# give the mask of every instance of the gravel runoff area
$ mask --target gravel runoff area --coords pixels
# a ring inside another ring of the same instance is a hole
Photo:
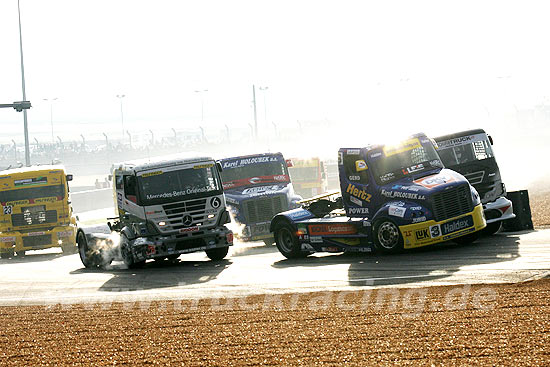
[[[0,308],[0,365],[40,366],[83,365],[175,365],[198,366],[287,365],[500,365],[550,365],[550,279],[541,279],[518,284],[459,286],[402,289],[394,288],[372,289],[361,288],[356,291],[254,296],[237,299],[208,299],[142,303],[90,304],[6,307]]]

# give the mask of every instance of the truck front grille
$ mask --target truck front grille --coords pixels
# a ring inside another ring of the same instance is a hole
[[[469,212],[473,209],[470,190],[468,185],[461,185],[433,195],[432,201],[435,220],[440,221],[455,217]]]
[[[200,223],[203,223],[206,218],[206,199],[198,199],[178,203],[162,205],[167,217],[165,231],[177,230],[187,227],[195,226]],[[191,215],[192,221],[190,224],[184,225],[184,220],[187,214]]]
[[[22,213],[14,214],[13,213],[11,217],[13,227],[32,225],[47,223],[53,223],[57,222],[57,210],[48,210],[46,211],[41,211],[35,212],[25,211]]]
[[[276,195],[278,196],[263,197],[247,200],[244,204],[245,213],[248,223],[257,223],[269,221],[277,214],[288,209],[288,204],[285,195]]]
[[[23,241],[23,246],[26,247],[42,246],[51,244],[51,235],[47,234],[49,235],[26,236],[22,237]]]
[[[484,177],[485,171],[475,171],[477,172],[473,172],[465,174],[464,173],[464,177],[470,182],[470,184],[474,185],[478,184],[482,182]]]

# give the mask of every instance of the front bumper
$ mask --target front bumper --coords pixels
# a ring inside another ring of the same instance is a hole
[[[134,259],[138,261],[157,258],[161,258],[173,255],[177,255],[225,247],[232,246],[233,242],[233,232],[224,226],[220,228],[209,229],[199,236],[192,236],[181,238],[174,236],[139,237],[130,242]]]
[[[411,248],[415,248],[433,244],[449,240],[478,231],[486,227],[486,221],[483,212],[483,208],[480,203],[470,212],[444,221],[438,222],[432,220],[420,223],[400,226],[401,233],[403,237],[405,249]]]
[[[72,226],[64,226],[54,227],[53,229],[44,231],[45,230],[36,229],[29,232],[20,232],[16,231],[10,232],[2,232],[0,235],[0,253],[6,253],[30,250],[38,250],[56,247],[60,247],[69,245],[76,246],[76,227],[71,225]]]
[[[492,202],[488,203],[484,205],[484,212],[486,219],[487,225],[494,222],[503,221],[508,219],[512,219],[516,217],[513,211],[513,207],[512,202],[508,199],[504,197],[500,197]]]

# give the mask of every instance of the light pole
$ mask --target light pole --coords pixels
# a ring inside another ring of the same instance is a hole
[[[201,125],[204,121],[204,102],[203,93],[209,91],[206,89],[202,89],[204,90],[195,90],[195,93],[197,93],[200,95],[201,105]]]
[[[54,135],[53,120],[53,102],[57,100],[58,98],[56,97],[54,98],[45,98],[42,100],[49,102],[50,102],[50,115],[51,129],[51,133],[52,143],[55,143]]]
[[[261,86],[260,85],[259,90],[263,92],[263,96],[264,112],[264,121],[267,126],[267,117],[266,100],[266,91],[270,88],[267,86],[263,87]]]
[[[123,98],[126,96],[123,94],[119,94],[121,95],[116,95],[120,102],[121,123],[122,131],[121,139],[121,143],[123,143],[124,137],[124,127],[123,108]]]
[[[253,134],[256,139],[257,137],[257,118],[256,99],[256,94],[255,85],[253,85],[253,104],[254,122],[254,132]]]
[[[23,101],[26,101],[26,92],[25,86],[24,67],[23,58],[22,35],[21,27],[20,4],[20,0],[18,0],[18,13],[20,44],[21,73],[22,79],[22,87]],[[24,122],[24,129],[25,151],[25,158],[26,166],[30,166],[30,155],[29,140],[28,131],[27,114],[27,110],[25,109],[23,110]]]

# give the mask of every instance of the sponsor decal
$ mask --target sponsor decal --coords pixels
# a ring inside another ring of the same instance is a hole
[[[392,172],[389,172],[379,177],[382,182],[387,182],[392,180],[395,176],[396,175]]]
[[[362,201],[352,196],[350,196],[350,201],[355,204],[361,206],[363,205]]]
[[[226,189],[234,188],[242,186],[248,186],[252,184],[259,184],[263,183],[265,184],[281,182],[289,182],[291,178],[287,175],[270,175],[268,176],[261,176],[249,178],[245,178],[226,182],[223,183],[223,188]]]
[[[440,160],[436,159],[431,161],[430,160],[429,164],[434,167],[438,167],[443,168],[444,166],[442,162]]]
[[[392,191],[394,190],[388,191],[382,188],[381,195],[386,197],[389,198],[399,198],[403,199],[420,200],[425,200],[425,196],[424,195],[420,195],[417,193],[406,192],[398,191]]]
[[[385,146],[383,149],[384,154],[388,157],[397,154],[421,147],[420,142],[417,138],[413,138],[402,142],[402,143],[396,146]]]
[[[441,141],[437,143],[438,147],[438,149],[444,149],[459,146],[470,144],[477,141],[483,141],[487,139],[485,134],[481,133],[483,134],[476,134],[452,139]]]
[[[213,163],[209,163],[207,164],[202,164],[193,166],[193,169],[199,169],[210,168],[214,166],[214,164]]]
[[[459,231],[466,228],[471,227],[474,225],[472,216],[468,216],[466,217],[457,219],[440,225],[442,234],[445,235],[450,233]]]
[[[388,211],[388,213],[389,215],[398,217],[403,218],[405,214],[406,210],[405,208],[398,206],[390,205]]]
[[[370,158],[376,158],[382,155],[382,153],[381,152],[378,152],[370,154]]]
[[[141,176],[145,178],[148,177],[155,176],[163,174],[163,171],[159,170],[160,171],[148,172],[141,175]]]
[[[369,209],[367,208],[348,208],[349,214],[351,215],[355,214],[368,215],[369,213]]]
[[[249,194],[254,194],[268,192],[280,190],[278,185],[270,185],[268,186],[263,186],[248,188],[242,191],[243,196],[244,195]]]
[[[366,192],[364,189],[360,190],[354,185],[350,183],[346,189],[346,193],[348,193],[354,197],[367,202],[370,202],[372,195]]]
[[[60,231],[62,232],[57,232],[57,236],[58,238],[65,237],[69,237],[73,235],[73,232],[71,231]]]
[[[167,198],[178,197],[186,195],[199,193],[211,191],[211,186],[206,186],[204,187],[195,188],[191,188],[184,190],[178,191],[168,192],[157,194],[147,194],[146,197],[149,200],[161,198]]]
[[[3,207],[3,214],[6,215],[11,215],[13,212],[13,206],[11,205],[7,205]]]
[[[414,165],[410,167],[407,168],[407,172],[409,173],[413,173],[421,170],[424,169],[424,168],[423,164],[417,164],[419,165]]]
[[[275,156],[266,156],[262,157],[258,157],[246,158],[239,159],[232,161],[227,161],[223,163],[223,168],[225,169],[229,169],[238,167],[246,165],[253,164],[272,162],[276,162],[280,161],[279,157]]]
[[[442,175],[436,175],[432,176],[429,176],[429,177],[413,181],[417,184],[429,189],[448,183],[453,182],[455,181],[454,177],[450,176]]]
[[[35,236],[44,235],[47,233],[42,231],[40,232],[30,232],[29,231],[28,236]]]
[[[300,210],[302,211],[292,212],[291,212],[287,215],[294,220],[297,220],[305,218],[312,216],[313,215],[309,212],[305,210]]]
[[[309,241],[312,243],[323,243],[323,240],[321,236],[310,236]]]
[[[183,228],[179,229],[179,231],[180,233],[184,233],[195,232],[199,231],[199,227],[198,226],[195,226],[191,227]]]
[[[358,181],[360,180],[360,176],[352,176],[354,175],[350,176],[347,178],[351,181]]]
[[[26,179],[14,180],[14,186],[28,186],[46,184],[48,183],[47,177],[43,176],[38,176],[40,177],[30,178]]]
[[[16,206],[20,205],[29,204],[32,202],[29,200],[15,200],[17,201],[12,201],[4,203],[1,204],[5,206],[7,205]]]
[[[357,160],[355,163],[355,167],[357,172],[360,172],[368,169],[368,167],[365,161],[363,160]]]
[[[360,149],[347,149],[346,151],[346,155],[359,155],[360,153]]]
[[[54,202],[62,199],[62,197],[49,197],[45,198],[39,198],[34,200],[35,203],[43,203]]]
[[[422,216],[420,217],[412,218],[412,223],[416,223],[425,222],[427,220],[426,216]]]
[[[226,202],[230,204],[237,205],[238,205],[238,201],[235,199],[229,196],[226,196]]]
[[[416,230],[415,232],[415,236],[417,240],[421,240],[430,239],[431,237],[429,232],[429,228],[423,228],[425,229]]]
[[[7,242],[14,242],[16,241],[16,237],[14,236],[10,236],[8,237],[0,237],[0,242],[6,243]]]
[[[413,206],[415,207],[410,207],[410,210],[413,211],[422,210],[422,207],[420,206]]]
[[[310,238],[316,235],[348,235],[357,233],[356,229],[353,225],[345,224],[316,224],[314,225],[309,225]]]

